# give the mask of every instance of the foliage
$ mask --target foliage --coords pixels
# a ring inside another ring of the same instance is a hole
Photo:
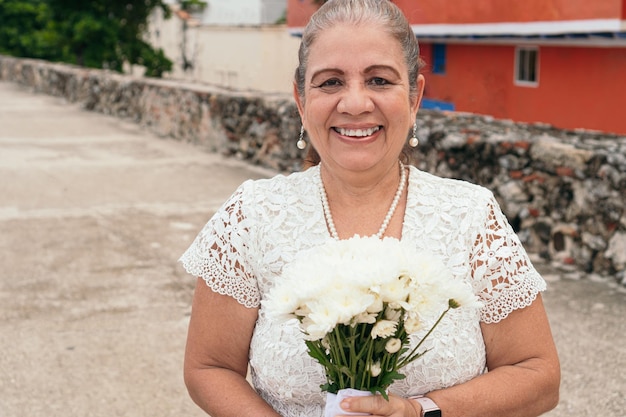
[[[162,0],[45,0],[0,0],[0,52],[15,56],[37,58],[70,63],[87,67],[109,69],[122,72],[124,64],[145,66],[147,76],[161,76],[163,72],[171,70],[172,63],[164,54],[162,50],[156,50],[143,39],[147,26],[148,17],[155,8],[161,8],[169,18],[170,11]]]
[[[180,0],[179,3],[181,9],[186,11],[190,13],[197,13],[201,12],[206,8],[207,4],[207,2],[202,0]]]
[[[45,57],[49,52],[50,40],[45,31],[46,25],[50,19],[51,13],[47,3],[42,1],[32,0],[17,1],[13,0],[0,0],[0,44],[0,53],[4,54],[28,57]]]
[[[286,17],[287,12],[285,9],[282,14],[274,23],[276,25],[282,25],[286,24],[287,20],[287,15]]]

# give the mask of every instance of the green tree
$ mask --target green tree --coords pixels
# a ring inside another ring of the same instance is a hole
[[[35,58],[39,58],[48,55],[49,43],[50,39],[46,39],[45,29],[50,19],[50,11],[47,4],[43,1],[37,0],[25,0],[21,1],[11,0],[0,0],[0,53],[10,55]]]
[[[0,50],[11,55],[30,57],[66,62],[88,67],[109,69],[122,72],[124,64],[145,66],[147,76],[159,76],[172,69],[172,63],[164,54],[162,50],[156,50],[144,40],[149,16],[154,9],[161,8],[168,18],[171,12],[163,0],[4,0],[0,0]]]

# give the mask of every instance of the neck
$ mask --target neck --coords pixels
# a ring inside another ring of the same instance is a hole
[[[406,170],[400,162],[389,176],[391,179],[382,179],[377,183],[364,187],[356,187],[340,183],[344,187],[334,187],[334,192],[328,196],[328,180],[320,168],[320,175],[317,180],[325,217],[329,231],[332,237],[339,240],[339,234],[336,229],[338,224],[343,236],[349,237],[355,234],[366,235],[376,234],[379,238],[383,237],[399,205],[403,197],[406,184]]]
[[[398,160],[383,169],[372,171],[362,171],[356,172],[331,168],[323,162],[320,165],[320,173],[326,193],[330,200],[342,206],[361,206],[368,202],[386,200],[387,197],[392,196],[397,188],[400,176],[398,165]]]

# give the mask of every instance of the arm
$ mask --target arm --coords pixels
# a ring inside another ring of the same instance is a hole
[[[540,294],[530,306],[523,309],[513,311],[506,319],[494,324],[483,324],[482,328],[487,350],[487,364],[489,372],[463,384],[443,390],[431,392],[427,395],[437,403],[446,417],[461,416],[467,417],[476,416],[537,416],[555,407],[559,399],[560,365]]]
[[[528,285],[534,290],[530,291],[518,279],[533,280],[539,275],[530,271],[531,266],[524,249],[499,208],[494,198],[490,197],[486,210],[485,220],[476,238],[471,259],[473,280],[477,285],[476,292],[489,297],[511,289],[508,300],[518,297],[515,303],[510,303],[503,311],[501,305],[488,310],[489,324],[482,322],[481,329],[486,348],[486,359],[489,372],[457,386],[431,392],[426,395],[437,403],[445,417],[537,416],[555,407],[558,401],[560,380],[560,366],[547,317],[537,283]],[[422,412],[419,403],[395,397],[392,402],[385,404],[383,399],[374,397],[372,401],[383,400],[372,409],[384,416],[405,417],[419,416]],[[523,308],[516,308],[516,304],[527,306]],[[414,409],[408,408],[405,403],[413,405]],[[537,294],[535,299],[530,298],[532,293]]]
[[[257,317],[258,310],[254,308],[246,308],[230,296],[221,295],[211,290],[202,278],[198,278],[194,294],[184,362],[184,378],[190,396],[199,407],[214,417],[243,417],[247,416],[262,417],[281,417],[266,402],[261,399],[246,380],[249,347]]]
[[[540,295],[529,307],[511,312],[506,319],[494,324],[482,324],[487,353],[487,364],[489,372],[460,385],[428,393],[427,396],[437,403],[445,417],[501,417],[523,417],[537,416],[555,407],[559,398],[560,369],[558,357],[547,318]],[[396,396],[390,396],[391,401],[387,403],[381,396],[371,397],[350,398],[342,407],[351,411],[369,412],[375,415],[402,417],[415,417],[420,415],[422,409],[418,403]]]

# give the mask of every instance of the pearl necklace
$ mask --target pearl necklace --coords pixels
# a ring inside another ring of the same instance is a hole
[[[401,161],[399,161],[400,171],[400,181],[390,207],[383,221],[379,230],[375,236],[379,238],[382,238],[392,218],[404,190],[406,179],[406,174],[405,167]],[[324,214],[327,225],[331,235],[335,240],[339,240],[339,238],[332,216],[329,205],[325,188],[321,176],[321,167],[318,171],[317,181],[319,190],[321,197]]]

